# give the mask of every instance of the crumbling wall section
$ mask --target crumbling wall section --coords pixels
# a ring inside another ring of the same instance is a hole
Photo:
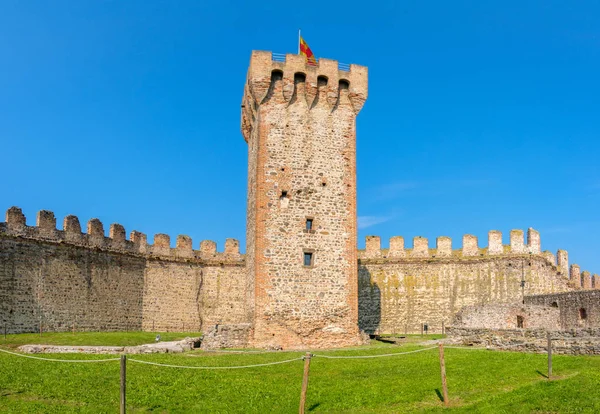
[[[570,292],[528,296],[524,299],[526,304],[535,305],[543,305],[549,307],[556,308],[560,313],[560,324],[562,329],[588,328],[589,327],[600,328],[600,290],[587,290],[585,291],[574,291]]]

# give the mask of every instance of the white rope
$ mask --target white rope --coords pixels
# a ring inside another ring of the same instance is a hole
[[[119,358],[102,359],[78,360],[61,359],[43,358],[37,357],[23,354],[9,351],[0,348],[0,351],[11,355],[37,360],[56,362],[79,363],[101,362],[105,362],[121,360]]]
[[[412,351],[397,353],[385,354],[373,355],[351,356],[334,356],[322,355],[318,354],[312,356],[317,357],[331,359],[350,359],[371,358],[375,358],[392,356],[403,355],[421,352],[438,348],[436,347],[432,347],[428,348],[425,348]]]
[[[520,347],[531,345],[537,345],[531,342],[525,342],[527,343],[505,344],[483,344],[480,346],[444,346],[444,349],[451,349],[474,350],[486,350],[492,348],[495,350],[503,350],[503,348]]]
[[[195,369],[204,369],[208,370],[215,369],[235,369],[250,368],[268,366],[288,363],[304,359],[303,357],[287,360],[268,363],[251,365],[239,366],[188,366],[165,364],[157,363],[146,361],[128,358],[128,362],[129,361],[150,365],[166,367],[174,368]]]

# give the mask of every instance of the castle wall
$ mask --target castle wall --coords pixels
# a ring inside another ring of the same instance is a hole
[[[178,236],[175,248],[171,248],[169,235],[157,234],[152,245],[147,244],[145,234],[133,231],[127,241],[124,228],[116,223],[110,226],[109,237],[105,237],[102,223],[96,219],[89,220],[86,233],[82,233],[78,219],[72,215],[64,219],[63,230],[56,230],[56,221],[52,212],[42,211],[38,214],[36,227],[27,226],[19,208],[11,208],[7,213],[7,223],[0,223],[0,323],[5,324],[9,333],[37,331],[41,322],[44,330],[63,331],[72,329],[74,323],[77,330],[93,330],[198,331],[220,323],[238,323],[247,322],[244,286],[246,282],[245,259],[239,252],[237,240],[227,239],[224,252],[217,252],[215,242],[203,241],[199,250],[192,250],[192,240],[186,236]]]
[[[539,253],[539,238],[531,237],[533,243],[523,244],[521,232],[512,232],[511,237],[511,246],[498,247],[498,232],[491,232],[490,237],[490,248],[480,249],[472,236],[464,237],[467,241],[461,250],[449,250],[448,238],[442,238],[437,245],[439,249],[428,249],[426,238],[415,238],[416,249],[404,249],[404,244],[395,239],[389,250],[381,250],[378,238],[371,237],[366,250],[359,252],[359,327],[369,333],[420,333],[421,324],[427,323],[431,332],[441,332],[442,324],[449,325],[454,314],[465,306],[480,305],[492,302],[508,303],[521,302],[524,295],[567,291],[572,290],[568,277],[555,266],[553,255],[549,252]],[[525,281],[524,291],[521,286],[522,277]]]
[[[579,291],[529,296],[525,297],[525,303],[533,305],[544,305],[547,307],[557,307],[560,312],[560,323],[561,329],[571,329],[592,327],[596,328],[600,327],[600,290],[587,290],[585,291]]]
[[[58,331],[71,330],[74,323],[77,330],[140,330],[142,323],[142,303],[144,280],[145,262],[143,258],[115,253],[96,251],[80,247],[39,242],[35,240],[0,238],[0,307],[1,311],[0,322],[6,323],[8,332],[33,332],[38,330],[41,321],[43,330]]]
[[[535,329],[558,330],[560,327],[560,313],[558,309],[553,307],[518,303],[489,303],[491,304],[469,306],[462,308],[455,316],[452,321],[452,327],[459,328],[482,329],[506,329],[510,330],[519,328],[530,329]]]

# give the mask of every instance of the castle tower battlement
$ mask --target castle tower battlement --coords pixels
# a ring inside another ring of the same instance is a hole
[[[249,152],[247,235],[248,290],[248,318],[253,321],[253,345],[293,348],[344,346],[359,344],[358,321],[356,235],[356,163],[355,120],[367,97],[367,68],[351,64],[348,71],[340,70],[337,61],[321,58],[316,66],[307,65],[304,56],[287,54],[284,62],[274,61],[271,52],[253,51],[242,101],[242,133],[248,144]]]

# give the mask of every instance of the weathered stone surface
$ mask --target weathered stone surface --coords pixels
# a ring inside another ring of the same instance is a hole
[[[212,349],[233,348],[245,348],[250,344],[250,340],[252,328],[252,324],[248,323],[241,324],[236,324],[214,325],[207,330],[203,335],[202,340],[201,347],[208,350]]]
[[[140,354],[163,353],[180,353],[192,350],[199,347],[201,340],[199,337],[193,338],[188,338],[178,341],[171,341],[159,342],[134,346],[118,347],[120,346],[70,346],[48,345],[25,345],[18,347],[19,351],[32,354],[47,353],[74,353],[97,354]]]
[[[356,220],[356,153],[355,118],[367,95],[367,69],[353,64],[350,71],[342,74],[335,61],[320,58],[318,66],[307,66],[304,57],[287,54],[285,63],[273,62],[269,52],[253,52],[242,107],[242,129],[249,146],[248,235],[249,291],[254,311],[252,344],[259,347],[314,348],[353,345],[360,343],[357,321]],[[313,261],[304,266],[304,253],[313,255]],[[312,227],[307,230],[306,219],[312,219]]]
[[[359,327],[369,333],[419,333],[423,323],[427,324],[431,332],[442,332],[442,324],[450,325],[453,317],[463,306],[493,303],[511,303],[521,301],[524,295],[571,291],[566,277],[542,255],[517,256],[510,253],[503,255],[498,254],[470,257],[461,256],[459,251],[453,251],[451,257],[439,257],[424,259],[387,257],[383,259],[360,258],[358,271],[359,293]],[[525,289],[521,288],[521,279],[525,279]]]
[[[580,291],[541,295],[529,296],[525,296],[525,303],[533,305],[543,305],[549,307],[554,307],[560,311],[560,323],[561,329],[567,329],[579,327],[584,328],[591,327],[600,328],[600,290],[589,290],[587,291]]]
[[[530,328],[556,330],[560,329],[560,313],[558,308],[541,305],[528,305],[520,303],[504,304],[491,303],[484,305],[477,305],[467,306],[461,309],[455,316],[452,322],[452,326],[456,327],[473,328],[498,329]]]
[[[123,226],[111,225],[111,238],[104,238],[99,220],[91,221],[90,229],[96,233],[93,245],[80,232],[77,218],[69,215],[64,231],[55,230],[53,240],[48,239],[48,233],[39,233],[36,228],[0,226],[0,325],[10,333],[33,332],[39,330],[40,320],[44,331],[68,331],[74,327],[79,331],[107,331],[130,330],[163,331],[201,331],[204,324],[246,322],[244,289],[246,278],[244,255],[214,253],[209,260],[202,259],[198,253],[182,257],[180,250],[187,250],[189,240],[180,241],[180,249],[164,248],[164,257],[145,249],[146,240],[143,234],[134,231],[135,241],[126,241]],[[46,220],[47,229],[52,230],[53,214],[45,212],[39,222]],[[24,223],[18,216],[19,209],[11,209],[11,213]]]
[[[486,347],[491,349],[521,352],[547,353],[547,339],[548,331],[544,329],[513,329],[509,330],[453,327],[448,327],[446,332],[449,336],[444,342],[451,344],[455,344]],[[600,329],[589,329],[558,331],[551,331],[553,353],[558,354],[581,355],[600,355]]]

